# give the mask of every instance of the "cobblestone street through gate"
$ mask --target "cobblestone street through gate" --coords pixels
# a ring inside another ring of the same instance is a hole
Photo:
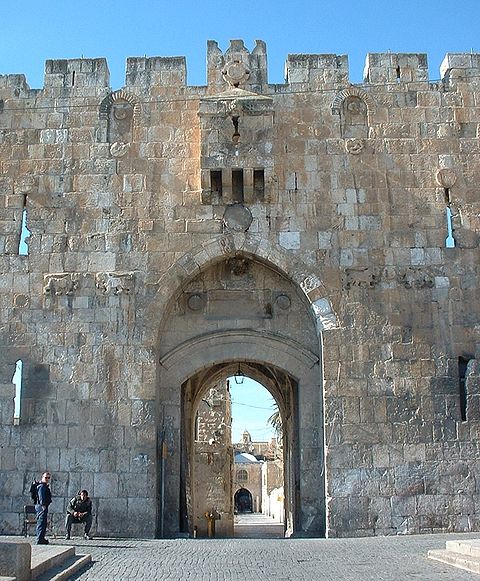
[[[433,535],[347,539],[230,539],[120,540],[96,539],[90,543],[82,541],[76,543],[78,552],[91,552],[94,561],[90,568],[72,578],[84,581],[101,581],[134,579],[138,581],[146,580],[251,581],[268,579],[272,581],[364,581],[374,579],[378,581],[412,580],[425,581],[463,581],[477,579],[477,575],[434,561],[428,560],[426,556],[429,549],[444,548],[446,540],[474,538],[474,535],[441,535]]]

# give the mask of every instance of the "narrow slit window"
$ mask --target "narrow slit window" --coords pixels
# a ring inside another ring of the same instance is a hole
[[[27,213],[27,198],[25,195],[22,214],[21,229],[19,242],[18,253],[21,256],[28,256],[29,252],[29,249],[27,240],[31,233],[27,226],[27,222],[28,218]]]
[[[22,394],[23,372],[23,360],[17,360],[15,367],[15,371],[11,382],[15,385],[14,410],[14,424],[18,425],[21,415],[21,398]]]
[[[447,235],[445,242],[445,248],[453,248],[457,245],[453,234],[453,228],[452,219],[453,217],[451,209],[451,205],[450,192],[449,188],[445,188],[444,192],[445,196],[446,208]]]
[[[466,379],[467,367],[470,360],[466,358],[461,356],[458,359],[459,388],[460,412],[462,422],[463,421],[467,421],[467,394]]]
[[[264,169],[255,169],[253,173],[253,186],[254,192],[256,199],[261,200],[264,198],[265,188]]]
[[[243,170],[241,169],[232,169],[232,197],[234,202],[240,202],[240,203],[244,201],[244,191]]]
[[[447,227],[448,235],[446,239],[445,240],[445,247],[448,248],[453,248],[456,246],[455,239],[453,236],[452,219],[452,214],[451,209],[447,206],[446,213]]]
[[[210,170],[210,180],[211,192],[219,197],[221,197],[223,193],[222,180],[222,170]]]

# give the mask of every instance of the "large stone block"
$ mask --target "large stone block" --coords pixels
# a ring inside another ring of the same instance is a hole
[[[2,541],[0,544],[0,575],[4,576],[15,577],[17,581],[30,581],[31,577],[31,546],[29,542]]]

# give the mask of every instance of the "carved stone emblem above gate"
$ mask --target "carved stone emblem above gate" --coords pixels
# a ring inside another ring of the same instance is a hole
[[[96,281],[96,286],[103,294],[107,295],[114,294],[112,295],[129,294],[133,290],[134,284],[134,275],[130,272],[125,273],[97,273],[95,283]]]
[[[252,222],[252,215],[249,209],[241,204],[234,204],[227,207],[224,212],[223,221],[227,228],[235,232],[246,232],[249,228]]]
[[[222,72],[222,75],[225,81],[229,83],[233,87],[240,87],[241,85],[245,85],[248,80],[250,75],[250,71],[243,61],[237,58],[235,58],[227,62]]]
[[[44,276],[44,281],[43,294],[46,296],[73,295],[78,286],[80,274],[75,273],[58,273],[54,274],[48,274]]]

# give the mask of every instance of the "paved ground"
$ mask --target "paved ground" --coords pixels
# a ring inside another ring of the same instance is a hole
[[[234,526],[234,534],[235,538],[255,538],[259,539],[279,538],[283,538],[284,534],[284,525],[262,514],[241,514],[235,515]]]
[[[399,580],[428,581],[453,581],[480,580],[480,576],[425,558],[429,549],[444,549],[446,540],[479,538],[479,534],[446,534],[348,539],[312,539],[252,538],[255,533],[261,535],[278,533],[278,526],[255,515],[250,522],[242,518],[238,519],[237,533],[250,538],[212,539],[134,540],[130,539],[95,539],[89,542],[76,537],[70,541],[51,539],[53,545],[75,545],[78,553],[90,553],[94,561],[89,568],[71,578],[83,581],[121,581],[125,580],[146,581],[255,581],[259,580],[278,581],[394,581]],[[247,529],[252,522],[256,522],[256,528]]]
[[[393,581],[400,580],[429,581],[459,581],[479,579],[477,575],[427,559],[427,550],[435,548],[445,548],[446,539],[475,538],[479,535],[442,534],[438,535],[403,536],[351,539],[298,539],[266,538],[144,540],[118,540],[96,539],[89,542],[81,540],[75,543],[79,548],[77,552],[90,552],[94,561],[90,568],[72,578],[84,581],[134,580],[205,581],[255,581],[259,580],[280,581]],[[271,523],[263,523],[272,533]],[[248,536],[254,534],[244,528],[243,532]],[[266,533],[257,527],[257,532]],[[244,519],[240,524],[246,527]]]

